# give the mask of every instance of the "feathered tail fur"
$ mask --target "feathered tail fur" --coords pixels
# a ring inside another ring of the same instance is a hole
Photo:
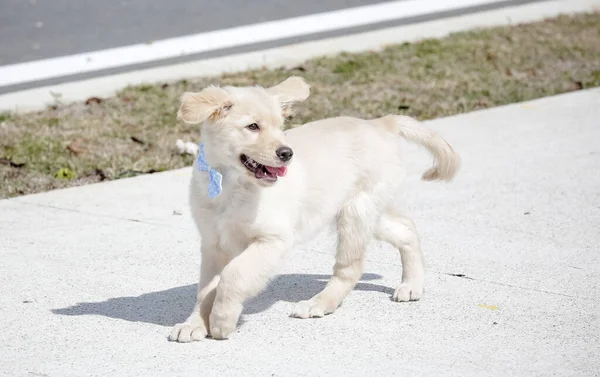
[[[441,180],[450,181],[456,174],[460,167],[461,163],[460,157],[446,141],[436,132],[423,126],[420,122],[413,118],[406,116],[390,115],[379,119],[384,123],[388,130],[426,148],[434,157],[434,166],[429,169],[422,175],[422,179],[430,181],[435,180]]]

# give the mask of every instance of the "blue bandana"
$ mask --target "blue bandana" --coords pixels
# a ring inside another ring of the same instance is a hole
[[[199,152],[197,158],[197,166],[200,171],[208,171],[209,175],[208,196],[213,199],[219,195],[222,191],[222,175],[217,171],[209,166],[206,160],[203,143],[200,143],[199,148]]]

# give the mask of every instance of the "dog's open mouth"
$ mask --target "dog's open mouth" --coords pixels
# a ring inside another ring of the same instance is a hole
[[[240,157],[241,162],[250,172],[254,174],[256,178],[260,180],[264,180],[268,182],[276,182],[279,176],[282,177],[286,175],[287,171],[287,167],[284,166],[280,167],[274,167],[263,165],[257,162],[251,158],[243,154]]]

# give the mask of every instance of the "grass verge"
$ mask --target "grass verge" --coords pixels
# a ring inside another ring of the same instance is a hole
[[[431,39],[391,46],[381,51],[350,54],[314,59],[292,69],[256,70],[210,78],[201,78],[174,83],[128,87],[112,98],[90,98],[84,103],[58,105],[39,112],[18,114],[0,113],[0,198],[10,197],[66,187],[183,167],[191,164],[192,156],[180,156],[174,149],[177,138],[197,142],[199,138],[198,128],[175,121],[179,98],[183,91],[198,90],[210,84],[253,85],[272,85],[291,75],[302,75],[312,86],[312,94],[305,103],[298,105],[291,123],[300,124],[310,120],[339,115],[351,115],[370,118],[392,113],[406,114],[423,120],[532,99],[600,85],[600,12],[571,16],[563,16],[536,23],[471,31],[453,34],[443,39]]]

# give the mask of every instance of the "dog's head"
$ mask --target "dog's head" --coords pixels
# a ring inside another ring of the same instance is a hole
[[[268,186],[274,184],[280,176],[284,176],[294,153],[284,140],[283,126],[285,118],[291,113],[291,107],[294,102],[305,100],[309,95],[310,86],[301,78],[293,76],[273,87],[265,88],[257,86],[251,87],[236,87],[230,86],[222,87],[210,86],[197,93],[187,92],[182,95],[178,117],[187,123],[196,124],[202,123],[202,137],[206,150],[207,158],[213,167],[224,169],[231,173],[237,173],[262,186]]]

